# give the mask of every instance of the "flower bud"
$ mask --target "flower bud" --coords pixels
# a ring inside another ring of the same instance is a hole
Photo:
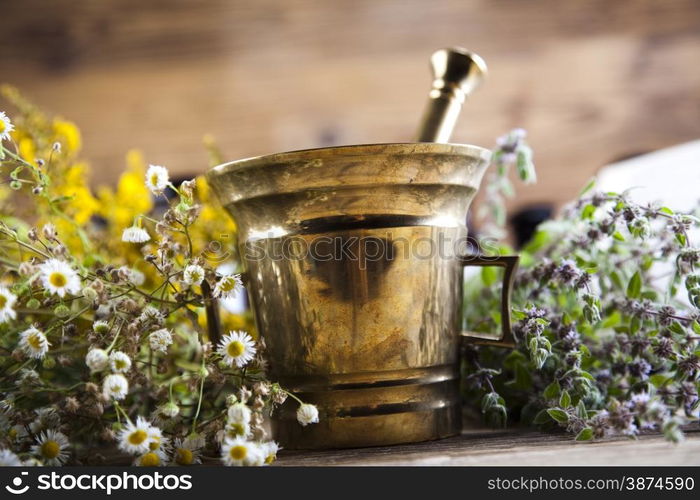
[[[87,286],[89,287],[84,287],[81,292],[84,297],[88,300],[90,301],[94,301],[98,298],[98,294],[96,290],[94,288]]]
[[[28,300],[26,304],[27,308],[32,309],[37,309],[41,307],[41,304],[39,300],[35,298],[31,298],[33,299]]]
[[[64,319],[70,316],[70,310],[67,306],[63,304],[59,304],[54,310],[54,314],[59,318]]]

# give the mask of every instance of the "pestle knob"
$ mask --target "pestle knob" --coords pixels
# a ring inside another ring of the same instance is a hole
[[[417,140],[419,142],[429,142],[448,143],[465,98],[479,86],[487,72],[486,64],[480,56],[460,48],[439,49],[431,57],[431,64],[434,77],[427,107],[423,117]]]

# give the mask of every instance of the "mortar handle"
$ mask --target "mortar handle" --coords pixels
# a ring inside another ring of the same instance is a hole
[[[431,65],[434,77],[427,107],[424,113],[416,142],[427,142],[448,143],[465,98],[473,92],[481,83],[487,72],[486,64],[481,57],[462,48],[452,48],[437,50],[431,57]]]

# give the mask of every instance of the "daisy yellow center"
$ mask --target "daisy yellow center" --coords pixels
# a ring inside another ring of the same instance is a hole
[[[234,436],[241,436],[245,434],[246,430],[244,425],[240,423],[229,424],[230,430],[230,434]]]
[[[193,462],[193,454],[191,450],[184,448],[177,448],[175,455],[175,460],[177,464],[182,465],[191,465]]]
[[[155,451],[159,449],[160,445],[160,439],[156,438],[149,444],[149,448],[151,451]]]
[[[159,177],[157,173],[152,173],[150,179],[150,183],[154,186],[156,186],[157,185],[159,181]]]
[[[229,453],[231,458],[235,460],[242,460],[246,458],[247,454],[247,448],[242,445],[232,446]]]
[[[27,342],[32,348],[37,350],[41,349],[42,345],[41,339],[39,335],[37,334],[32,334],[27,337]]]
[[[120,385],[116,384],[112,386],[111,387],[111,392],[115,394],[119,393],[121,390],[122,389]]]
[[[160,458],[156,453],[150,452],[142,456],[140,460],[141,466],[158,466],[160,463]]]
[[[18,436],[18,432],[17,429],[13,428],[11,428],[8,432],[8,437],[12,440],[13,440]]]
[[[0,120],[0,133],[2,133],[6,130],[6,126],[4,121]]]
[[[225,279],[220,282],[220,288],[224,291],[229,292],[227,291],[232,291],[235,287],[236,282],[232,279]]]
[[[121,370],[125,368],[126,368],[126,363],[125,361],[121,359],[117,359],[116,361],[115,359],[115,367],[117,370]]]
[[[270,455],[269,453],[265,459],[265,463],[267,464],[270,464],[274,462],[275,458],[276,458],[274,454],[271,453]]]
[[[140,445],[146,440],[148,436],[146,431],[140,429],[133,432],[128,436],[128,440],[130,444],[135,445]]]
[[[235,341],[230,342],[227,348],[227,352],[229,356],[236,358],[242,355],[245,349],[245,347],[242,342],[237,340],[233,340]]]
[[[0,309],[4,308],[7,303],[7,297],[3,295],[0,294]]]
[[[54,459],[59,455],[60,451],[60,446],[57,442],[52,440],[49,440],[41,445],[41,452],[42,456],[48,459]]]
[[[64,287],[67,283],[67,277],[62,273],[58,272],[54,272],[50,274],[49,279],[50,284],[55,287],[60,288]]]

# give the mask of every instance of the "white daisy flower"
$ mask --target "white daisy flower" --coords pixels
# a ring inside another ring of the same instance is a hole
[[[130,420],[120,432],[118,436],[119,441],[118,445],[121,450],[132,455],[140,455],[150,452],[152,426],[147,420],[140,416],[138,416],[135,423]]]
[[[89,350],[85,358],[85,363],[90,369],[92,373],[99,372],[105,370],[109,366],[110,362],[109,356],[105,350],[98,348],[94,348]]]
[[[228,409],[227,415],[229,422],[238,423],[250,423],[252,415],[252,411],[248,406],[243,403],[238,402],[231,405]]]
[[[240,331],[231,331],[228,335],[224,336],[220,342],[218,352],[223,357],[223,361],[229,366],[236,365],[239,369],[246,365],[254,356],[256,352],[255,344],[253,340],[246,332]]]
[[[169,182],[169,174],[166,167],[155,165],[150,165],[146,173],[146,185],[151,192],[156,195],[162,194]]]
[[[276,460],[277,456],[277,452],[278,452],[280,448],[278,444],[274,441],[270,441],[268,442],[262,443],[261,447],[263,451],[264,459],[264,463],[268,465],[272,463]]]
[[[194,264],[185,267],[183,272],[182,283],[186,285],[199,285],[203,280],[205,275],[205,271],[201,266]]]
[[[68,438],[61,432],[53,430],[49,430],[41,433],[37,440],[37,444],[33,445],[31,449],[32,453],[42,460],[45,465],[52,466],[58,466],[63,465],[69,456],[68,450],[69,444]]]
[[[173,339],[171,334],[168,329],[163,328],[152,332],[149,336],[149,343],[152,350],[160,352],[165,353],[167,352],[167,348],[173,343]]]
[[[14,309],[14,305],[17,299],[16,295],[13,294],[8,288],[4,286],[0,286],[0,324],[16,318],[16,313]]]
[[[232,466],[248,466],[261,465],[264,461],[263,452],[258,444],[242,438],[227,439],[224,442],[221,451],[222,460],[225,465]]]
[[[9,396],[4,399],[0,400],[0,413],[7,415],[12,415],[15,410],[15,404],[13,396]]]
[[[156,308],[150,305],[147,305],[137,319],[142,323],[148,323],[161,324],[164,319],[162,313]]]
[[[11,466],[22,466],[23,464],[17,455],[11,451],[7,449],[0,449],[0,467]]]
[[[19,346],[28,356],[36,359],[40,359],[44,358],[49,349],[50,344],[47,339],[44,333],[32,326],[20,334]]]
[[[56,259],[50,259],[39,266],[44,287],[51,293],[63,297],[68,293],[76,294],[80,291],[81,285],[79,276],[73,268],[66,262]]]
[[[122,237],[122,242],[141,243],[148,242],[151,238],[147,231],[144,229],[135,225],[130,227],[123,230]]]
[[[42,430],[50,429],[58,427],[61,423],[59,413],[52,407],[47,407],[43,408],[35,409],[36,418],[29,425],[29,429],[33,434],[37,434]]]
[[[0,111],[0,141],[5,140],[10,140],[10,133],[15,129],[10,119],[4,112]]]
[[[200,453],[204,445],[204,440],[199,436],[189,436],[184,439],[178,438],[174,441],[171,461],[171,465],[187,466],[201,463]]]
[[[110,331],[110,326],[108,322],[103,320],[99,320],[94,322],[92,328],[94,332],[100,335],[104,335]]]
[[[297,411],[297,419],[299,423],[303,426],[319,422],[319,415],[317,407],[315,405],[303,403],[300,406]]]
[[[153,467],[162,466],[166,465],[161,455],[155,452],[148,452],[134,459],[133,465],[137,466],[146,467]]]
[[[161,429],[151,424],[150,425],[148,433],[149,437],[149,450],[160,454],[165,457],[167,454],[167,450],[169,447],[169,438],[163,436]]]
[[[29,435],[28,431],[24,425],[17,424],[8,429],[7,434],[7,438],[12,442],[18,442],[26,439]]]
[[[129,392],[129,385],[127,380],[122,374],[116,373],[118,374],[111,374],[105,377],[103,381],[103,394],[106,399],[123,400]]]
[[[251,430],[249,422],[237,422],[229,421],[226,425],[224,431],[224,438],[236,438],[240,437],[245,438],[251,436]]]
[[[41,380],[38,373],[32,369],[24,368],[20,370],[19,376],[15,382],[18,387],[28,387],[41,384]]]
[[[222,276],[217,283],[213,292],[214,297],[225,299],[234,298],[237,294],[239,289],[243,287],[243,285],[240,274],[233,274]]]
[[[115,373],[125,373],[129,371],[132,365],[130,357],[125,353],[121,351],[115,351],[110,354],[109,358],[111,370]]]

